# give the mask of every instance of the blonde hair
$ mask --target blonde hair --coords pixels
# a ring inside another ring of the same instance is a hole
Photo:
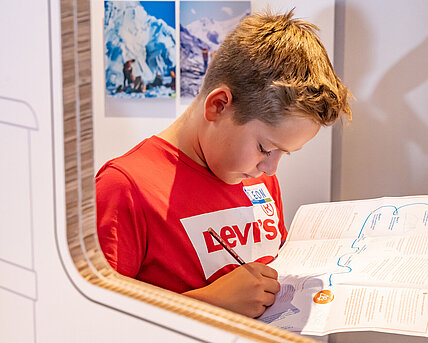
[[[286,115],[299,114],[312,119],[323,126],[331,125],[343,112],[351,119],[351,110],[347,101],[351,94],[334,72],[326,51],[316,33],[318,29],[314,24],[298,19],[293,19],[293,9],[288,14],[275,15],[268,12],[250,15],[242,20],[236,28],[226,37],[209,66],[200,93],[203,97],[223,83],[230,88],[232,95],[232,103],[235,109],[235,121],[241,125],[254,119],[258,119],[268,124],[274,125]]]

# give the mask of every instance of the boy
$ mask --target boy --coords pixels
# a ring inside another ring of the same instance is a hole
[[[120,273],[252,317],[260,316],[273,302],[280,288],[276,271],[265,265],[274,259],[281,243],[286,236],[282,213],[281,195],[275,173],[280,157],[298,150],[316,135],[322,125],[330,125],[343,113],[351,114],[347,100],[349,93],[334,73],[325,49],[314,33],[315,25],[292,18],[293,12],[284,15],[256,14],[245,18],[232,33],[227,36],[208,68],[200,93],[190,106],[173,124],[158,135],[145,140],[124,155],[107,163],[99,171],[96,181],[99,241],[107,260]],[[209,235],[210,226],[248,263],[241,266]]]

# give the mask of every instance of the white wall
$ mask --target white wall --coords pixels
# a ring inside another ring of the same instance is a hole
[[[93,69],[94,116],[95,158],[95,170],[99,169],[107,160],[122,154],[142,140],[161,131],[176,119],[186,108],[177,97],[176,113],[172,115],[167,113],[157,117],[147,118],[123,118],[105,117],[104,90],[104,79],[103,16],[103,0],[92,0],[91,5],[92,10],[91,17]],[[331,145],[331,128],[326,128],[312,141],[306,145],[304,149],[290,157],[284,157],[279,166],[277,175],[282,189],[286,223],[288,227],[299,205],[316,202],[330,201]],[[251,0],[252,11],[264,10],[268,5],[273,11],[284,12],[296,7],[295,12],[296,16],[312,22],[320,27],[320,36],[329,54],[333,59],[334,27],[334,0],[288,0]],[[176,8],[178,12],[179,3],[177,2]]]
[[[405,2],[398,0],[363,1],[359,0],[337,0],[336,23],[335,60],[337,68],[356,98],[353,104],[354,119],[350,126],[340,129],[335,127],[334,143],[340,148],[333,151],[333,200],[341,200],[367,198],[385,196],[428,194],[428,20],[428,0],[413,0]],[[346,342],[386,342],[390,343],[407,342],[426,342],[427,338],[406,337],[397,335],[365,332],[367,333],[344,333],[332,335],[329,341],[333,343]]]
[[[351,126],[343,128],[342,153],[333,157],[341,160],[341,181],[334,190],[337,199],[353,199],[383,196],[428,194],[428,65],[428,2],[424,0],[414,0],[406,2],[394,0],[362,1],[348,0],[344,2],[344,27],[337,27],[344,35],[344,46],[335,47],[343,51],[343,79],[357,98],[353,104],[354,118]]]

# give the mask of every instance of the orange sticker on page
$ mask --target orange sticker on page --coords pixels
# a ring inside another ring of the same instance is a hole
[[[332,300],[333,302],[334,297],[333,293],[329,290],[323,290],[319,292],[314,296],[313,301],[318,304],[326,304],[331,302]]]

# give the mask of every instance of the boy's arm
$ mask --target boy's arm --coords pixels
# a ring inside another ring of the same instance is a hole
[[[137,209],[140,206],[136,202],[137,197],[134,190],[126,176],[118,170],[112,167],[102,168],[96,178],[97,227],[98,236],[99,242],[105,257],[114,270],[123,275],[130,277],[135,278],[139,270],[145,251],[142,243],[145,239],[144,225],[142,216],[137,216]]]
[[[261,263],[253,262],[242,265],[231,272],[221,277],[209,285],[204,287],[183,293],[184,295],[239,313],[254,318],[263,314],[267,307],[273,304],[275,299],[275,295],[280,289],[280,285],[277,280],[278,274],[275,270]]]

